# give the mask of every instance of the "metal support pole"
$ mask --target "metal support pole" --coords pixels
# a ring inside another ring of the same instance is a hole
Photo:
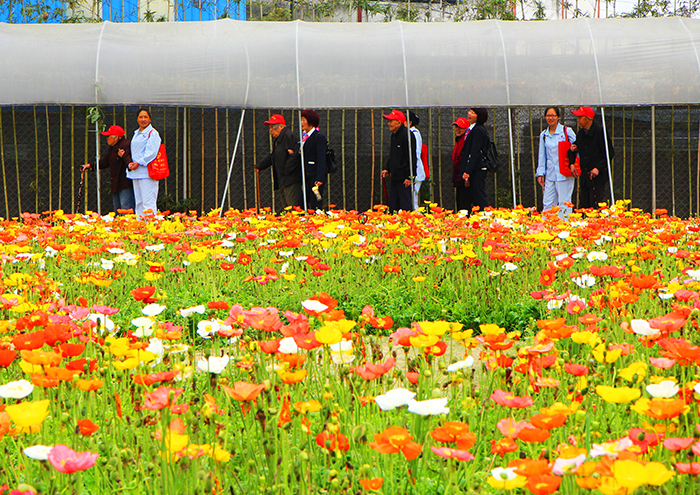
[[[187,115],[188,109],[185,107],[183,110],[183,174],[183,200],[187,198],[187,137]]]
[[[601,106],[602,127],[603,127],[604,138],[606,154],[606,157],[608,168],[609,181],[611,198],[611,205],[615,205],[615,200],[613,188],[613,178],[610,159],[609,144],[607,134],[607,129],[605,121],[605,116],[604,107]]]
[[[244,120],[245,113],[245,109],[242,109],[240,121],[234,148],[229,167],[226,185],[223,193],[221,205],[219,214],[219,218],[223,216],[223,209],[227,194],[230,183],[231,175],[232,172],[238,145],[240,138]]]
[[[515,174],[515,162],[513,140],[512,117],[511,107],[508,107],[509,138],[510,155],[511,171],[512,178],[511,179],[512,184],[513,204],[514,209],[517,205],[516,195]]]
[[[97,211],[101,216],[101,194],[100,187],[101,183],[100,178],[100,166],[99,168],[100,161],[100,157],[99,153],[100,143],[99,122],[97,120],[95,123],[96,153],[95,161],[96,167],[97,203]]]
[[[307,212],[307,202],[306,185],[305,170],[304,159],[303,136],[302,137],[303,130],[301,124],[301,110],[299,110],[300,134],[300,145],[302,180],[303,204],[304,208],[304,212]]]
[[[651,194],[652,198],[652,211],[656,211],[656,154],[655,131],[655,107],[653,104],[651,107],[651,184],[652,190]]]

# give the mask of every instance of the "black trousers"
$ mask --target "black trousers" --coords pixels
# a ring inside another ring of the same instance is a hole
[[[579,195],[579,203],[578,208],[598,208],[598,203],[608,202],[610,198],[609,184],[608,184],[607,180],[603,182],[584,184],[584,181],[581,181]]]
[[[388,205],[391,212],[397,212],[399,209],[407,211],[411,211],[413,209],[412,198],[412,187],[405,187],[405,186],[403,181],[390,181],[388,193]]]

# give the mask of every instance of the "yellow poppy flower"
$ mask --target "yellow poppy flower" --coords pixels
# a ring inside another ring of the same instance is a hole
[[[19,404],[11,405],[7,406],[5,410],[9,415],[12,420],[18,427],[27,428],[41,424],[48,415],[48,409],[50,402],[47,398],[45,400],[30,402],[23,402]]]
[[[643,381],[646,376],[648,367],[646,363],[642,362],[634,362],[622,370],[618,371],[618,375],[630,382],[636,381],[637,384]],[[634,379],[636,374],[636,380]]]
[[[641,396],[641,392],[639,389],[626,387],[614,387],[602,385],[598,385],[596,388],[596,393],[604,400],[609,403],[620,404],[628,403],[633,400],[637,399]]]

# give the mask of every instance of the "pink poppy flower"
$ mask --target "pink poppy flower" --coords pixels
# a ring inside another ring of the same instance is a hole
[[[667,449],[673,451],[678,451],[687,449],[694,443],[695,439],[692,437],[688,437],[686,438],[666,438],[663,442],[663,446]]]
[[[658,357],[649,357],[650,362],[654,367],[662,369],[669,369],[675,365],[676,361],[672,359],[668,358]]]
[[[450,459],[454,459],[460,461],[470,461],[474,459],[473,455],[467,451],[448,448],[446,447],[436,447],[432,446],[431,449],[436,455],[446,458]]]
[[[83,452],[76,452],[65,445],[60,444],[53,447],[48,454],[48,459],[54,468],[60,472],[69,474],[78,471],[83,471],[88,469],[94,465],[99,454],[87,451]]]

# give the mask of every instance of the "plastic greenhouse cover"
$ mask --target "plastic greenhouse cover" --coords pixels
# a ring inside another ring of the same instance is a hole
[[[102,24],[24,25],[0,24],[0,104],[139,104],[257,108],[343,108],[471,106],[682,104],[700,102],[700,20],[681,18],[648,19],[585,19],[519,22],[485,21],[457,23],[364,23],[246,22],[227,19],[207,22]]]

